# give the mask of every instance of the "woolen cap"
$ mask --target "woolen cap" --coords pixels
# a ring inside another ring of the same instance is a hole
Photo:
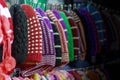
[[[43,44],[42,41],[42,30],[37,16],[36,15],[36,14],[33,8],[29,5],[25,4],[21,4],[21,6],[25,13],[27,17],[28,32],[28,50],[27,57],[26,61],[29,62],[41,62],[42,58],[42,47],[43,49],[42,44]]]

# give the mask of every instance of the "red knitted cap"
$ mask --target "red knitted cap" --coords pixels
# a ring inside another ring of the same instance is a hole
[[[30,62],[41,62],[42,58],[42,32],[40,24],[37,16],[36,15],[36,14],[33,8],[29,5],[25,4],[21,4],[21,6],[25,13],[27,17],[28,29],[28,51],[27,60],[25,61]]]

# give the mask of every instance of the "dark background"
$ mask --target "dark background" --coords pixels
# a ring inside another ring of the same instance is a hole
[[[116,10],[120,10],[120,1],[118,0],[91,0],[94,2],[98,4],[100,4],[108,8]]]
[[[92,0],[92,2],[96,4],[98,6],[99,5],[110,10],[112,10],[112,14],[113,13],[119,12],[117,13],[120,14],[120,4],[119,0]],[[120,74],[119,76],[120,72],[120,61],[118,62],[107,65],[105,65],[106,70],[110,73],[111,80],[120,80]],[[116,59],[114,58],[118,59],[116,58],[120,59],[120,50],[119,52],[117,52],[119,55],[115,56],[116,55],[112,55],[108,56],[107,54],[108,59],[109,58],[115,57],[113,58]],[[73,0],[64,0],[64,2],[66,5],[71,4],[73,4]],[[113,61],[111,59],[107,61]]]
[[[99,5],[105,8],[108,8],[109,10],[113,10],[113,12],[119,11],[120,13],[120,4],[119,0],[85,0],[87,1],[91,1],[96,4],[97,4],[97,7]],[[68,5],[69,4],[73,4],[73,1],[75,0],[64,0],[64,3]],[[80,1],[85,1],[83,0],[77,0]]]

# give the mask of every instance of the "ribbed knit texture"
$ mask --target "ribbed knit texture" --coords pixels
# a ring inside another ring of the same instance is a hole
[[[55,50],[54,45],[53,41],[54,43],[54,36],[50,34],[54,34],[51,32],[53,30],[49,28],[51,27],[46,24],[46,20],[44,20],[40,13],[41,13],[41,10],[37,8],[36,11],[38,18],[42,28],[43,36],[43,49],[42,58],[42,62],[38,64],[41,65],[50,65],[55,66],[55,61],[56,63],[55,59],[56,61],[55,57],[56,59],[56,53],[54,52]],[[48,24],[48,19],[47,22]],[[51,26],[50,22],[49,23]]]
[[[66,42],[68,43],[68,33],[66,25],[62,17],[60,16],[59,11],[58,11],[54,9],[55,10],[52,10],[53,13],[60,23],[61,24],[65,34],[66,38]]]
[[[80,44],[81,44],[79,31],[78,27],[70,13],[64,10],[63,11],[66,15],[70,25],[70,27],[72,31],[73,40],[74,44],[74,58],[75,60],[79,60],[80,58],[80,52],[81,54],[80,49]],[[77,39],[77,37],[78,37],[78,38]]]
[[[98,34],[100,42],[101,46],[103,46],[106,39],[105,39],[104,35],[104,31],[105,31],[103,27],[103,21],[100,14],[91,4],[87,3],[83,3],[85,2],[81,3],[84,5],[80,5],[80,8],[82,8],[88,11],[89,13],[90,11],[90,13],[93,17],[95,21],[97,26],[97,30],[99,35]]]
[[[89,53],[87,54],[90,54],[92,56],[96,56],[97,52],[97,43],[96,34],[95,30],[96,32],[94,25],[94,24],[91,19],[90,16],[87,11],[86,11],[81,8],[78,9],[78,10],[82,17],[83,16],[87,22],[88,25],[85,27],[83,28],[87,31],[88,35],[87,33],[87,38],[89,39],[89,43],[88,47]]]
[[[52,25],[50,23],[49,18],[48,18],[43,10],[39,8],[36,8],[36,9],[39,13],[40,14],[45,25],[48,30],[50,37],[50,39],[52,43],[50,44],[51,46],[51,53],[48,54],[56,54],[55,49],[53,45],[54,45],[54,37]]]
[[[57,28],[60,35],[61,46],[62,50],[62,64],[64,65],[68,63],[69,61],[68,48],[66,41],[66,39],[64,31],[61,24],[60,23],[52,12],[53,11],[48,10],[46,11],[47,15],[51,18],[49,19],[53,19],[52,20],[55,24]]]
[[[41,62],[42,58],[42,43],[43,45],[42,40],[43,40],[42,37],[42,32],[40,24],[37,16],[36,15],[35,11],[34,10],[31,6],[26,4],[22,4],[21,6],[25,13],[27,17],[28,32],[28,50],[27,57],[26,61],[29,62]]]
[[[27,38],[28,34],[27,32],[28,32],[27,22],[27,18],[25,14],[20,5],[16,4],[12,5],[10,8],[10,12],[12,17],[14,30],[14,40],[12,46],[12,55],[16,60],[17,64],[19,64],[25,61],[26,59],[28,48],[28,36]]]
[[[53,21],[49,18],[50,20],[50,22],[52,26],[54,34],[54,41],[55,41],[54,45],[56,53],[56,66],[60,66],[61,64],[62,56],[62,52],[60,39],[60,35],[56,26]]]
[[[63,20],[66,24],[66,26],[68,33],[68,47],[69,55],[69,59],[71,62],[74,61],[74,46],[73,41],[74,37],[72,35],[72,31],[70,27],[70,25],[66,16],[64,12],[61,11],[60,14],[63,19]]]
[[[78,15],[73,11],[71,11],[72,15],[73,16],[76,23],[79,29],[80,35],[81,39],[80,37],[81,41],[81,45],[80,43],[81,49],[80,60],[84,60],[85,58],[87,47],[86,46],[86,42],[85,33],[83,27],[83,25]]]

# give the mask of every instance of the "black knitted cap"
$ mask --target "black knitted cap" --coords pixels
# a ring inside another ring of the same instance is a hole
[[[27,18],[24,12],[19,4],[15,4],[11,6],[10,9],[9,8],[12,18],[13,22],[13,26],[14,30],[13,28],[14,32],[14,40],[12,46],[12,55],[16,60],[17,64],[19,64],[25,61],[26,59],[28,48],[28,33],[27,22]]]

